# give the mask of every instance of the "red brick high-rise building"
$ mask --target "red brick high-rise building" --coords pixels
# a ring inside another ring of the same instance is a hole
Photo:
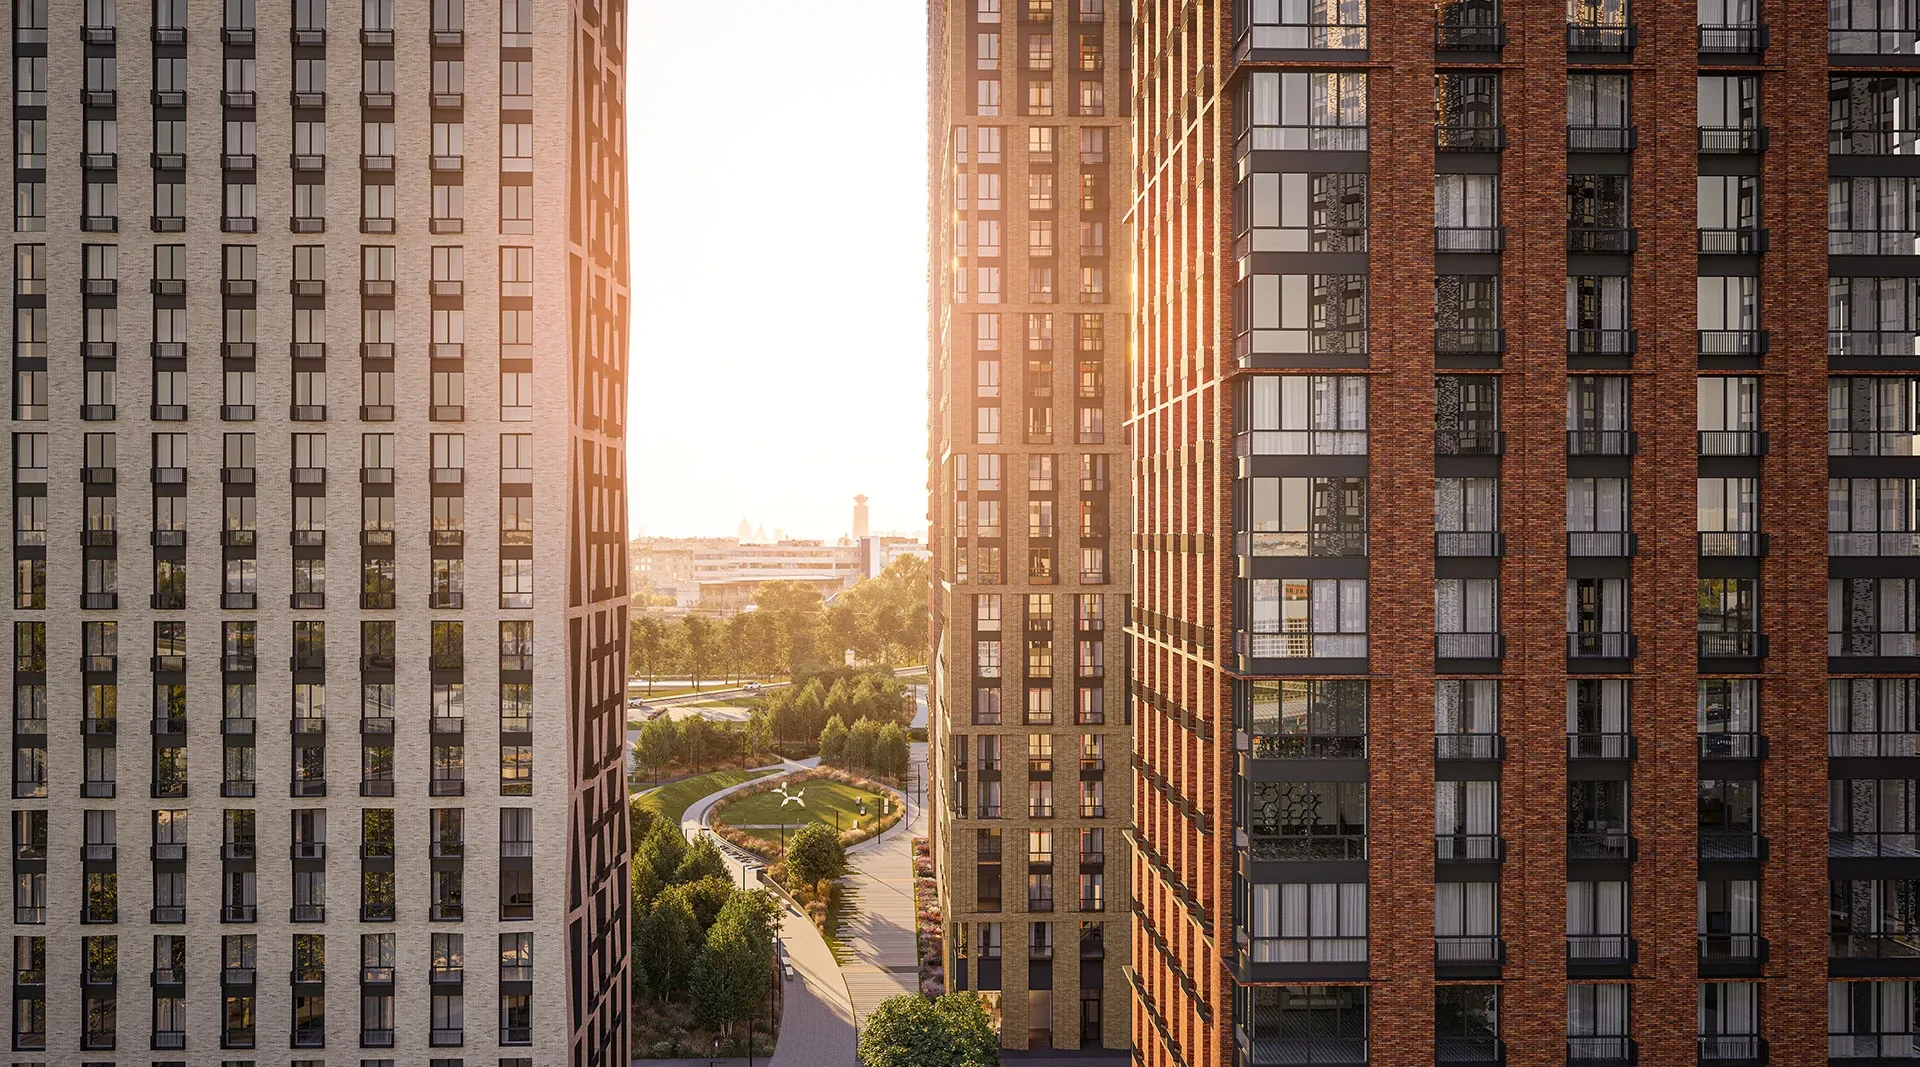
[[[1134,26],[1134,612],[1129,624],[1135,717],[1133,1036],[1146,1067],[1469,1063],[1618,1065],[1880,1063],[1915,1056],[1920,969],[1909,949],[1920,923],[1915,677],[1920,676],[1920,534],[1915,533],[1920,347],[1920,19],[1910,7],[1844,0],[1313,3],[1142,0]]]

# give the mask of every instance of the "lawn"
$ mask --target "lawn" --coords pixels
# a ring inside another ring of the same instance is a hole
[[[770,770],[762,771],[718,770],[682,780],[647,793],[640,799],[643,805],[661,814],[677,826],[691,804],[705,796],[734,785],[775,773]]]
[[[742,827],[786,824],[795,828],[813,820],[834,826],[837,812],[839,829],[851,829],[860,819],[858,801],[865,798],[868,820],[879,814],[877,794],[828,780],[816,779],[803,783],[804,807],[789,802],[782,809],[782,798],[778,792],[770,791],[723,804],[715,814],[715,821]]]

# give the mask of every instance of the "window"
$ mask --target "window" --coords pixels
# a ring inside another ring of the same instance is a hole
[[[1256,860],[1360,859],[1366,856],[1367,785],[1361,782],[1244,782],[1240,784],[1239,817],[1244,819]]]
[[[1255,72],[1244,85],[1236,112],[1238,138],[1251,137],[1253,150],[1302,150],[1311,149],[1364,151],[1367,147],[1367,75],[1358,73]]]
[[[1368,957],[1366,883],[1328,883],[1257,883],[1247,886],[1248,897],[1242,906],[1246,908],[1252,961],[1258,963],[1337,962],[1363,961]]]
[[[1363,579],[1255,579],[1246,580],[1245,616],[1249,638],[1245,647],[1255,658],[1358,657],[1366,655],[1367,582]]]
[[[1252,273],[1237,281],[1234,308],[1237,352],[1241,357],[1307,353],[1359,353],[1367,350],[1368,278],[1361,274],[1270,274]]]

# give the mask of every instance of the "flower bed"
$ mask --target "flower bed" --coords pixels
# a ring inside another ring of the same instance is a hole
[[[923,836],[913,840],[913,862],[920,989],[924,995],[937,996],[945,993],[943,954],[944,938],[943,918],[938,900],[929,840]]]

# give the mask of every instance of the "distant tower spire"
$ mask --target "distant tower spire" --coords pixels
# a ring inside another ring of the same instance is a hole
[[[869,498],[864,495],[855,495],[852,524],[852,537],[856,542],[868,536],[869,532],[869,511],[867,503]]]

